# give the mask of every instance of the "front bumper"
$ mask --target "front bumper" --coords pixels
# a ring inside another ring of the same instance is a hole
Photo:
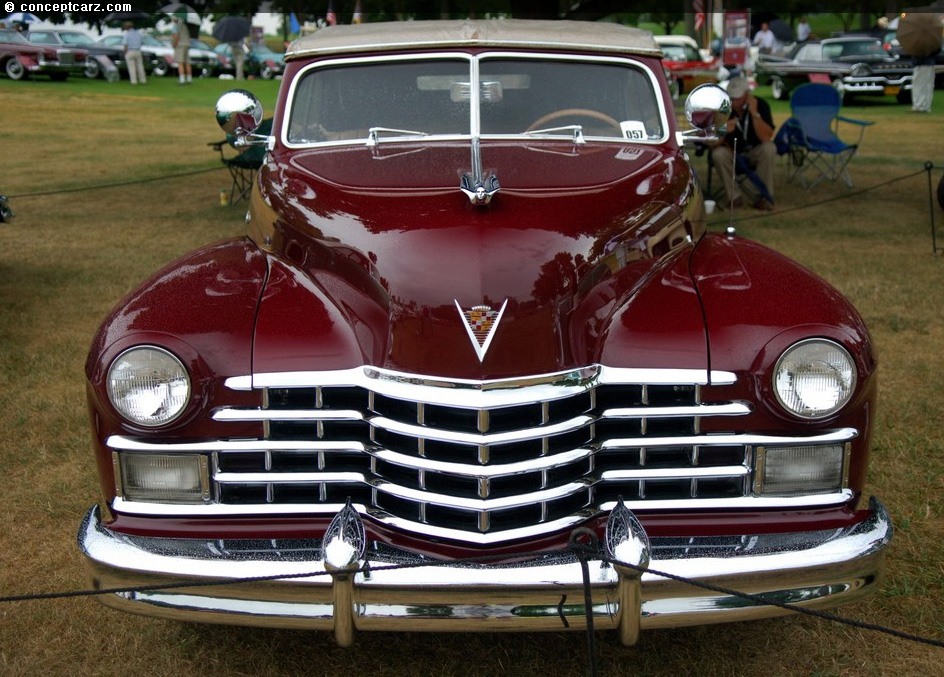
[[[136,589],[99,595],[105,605],[136,613],[178,620],[333,631],[342,646],[351,643],[355,630],[418,631],[551,631],[586,628],[583,568],[574,552],[562,552],[504,565],[439,562],[371,542],[356,572],[339,571],[321,558],[321,541],[212,541],[126,536],[107,529],[96,506],[85,517],[78,534],[79,546],[89,562],[96,590]],[[623,641],[631,644],[639,630],[764,618],[789,613],[780,607],[756,604],[734,595],[705,589],[654,573],[667,574],[809,608],[830,608],[856,599],[876,587],[892,526],[884,506],[873,498],[867,518],[849,528],[753,536],[740,539],[651,539],[649,565],[638,586],[634,570],[590,558],[589,567],[594,627],[619,630]],[[189,586],[148,590],[146,586],[160,586],[177,583]],[[262,582],[259,577],[291,576]]]
[[[892,77],[862,77],[848,76],[843,79],[845,92],[851,94],[868,94],[881,95],[904,90],[909,92],[912,88],[912,76]]]

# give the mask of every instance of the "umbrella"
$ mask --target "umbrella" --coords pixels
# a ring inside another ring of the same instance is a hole
[[[212,36],[221,42],[238,42],[242,40],[250,34],[251,23],[247,18],[236,16],[226,16],[217,21],[212,30]]]
[[[897,31],[897,37],[903,52],[914,57],[922,57],[929,56],[941,50],[942,44],[942,23],[936,14],[928,12],[909,12],[902,14]]]
[[[173,2],[160,8],[159,12],[173,16],[180,19],[189,24],[200,25],[201,21],[200,15],[191,6],[178,2]]]
[[[781,19],[774,19],[769,22],[769,29],[773,32],[776,39],[782,43],[787,43],[795,41],[792,28],[787,23]]]
[[[101,20],[106,24],[120,24],[126,21],[130,21],[136,23],[144,23],[152,20],[156,17],[151,13],[140,11],[118,11],[109,13]]]
[[[29,23],[42,21],[39,17],[34,14],[27,12],[14,12],[2,19],[6,23]],[[9,3],[7,7],[12,7],[13,3]]]

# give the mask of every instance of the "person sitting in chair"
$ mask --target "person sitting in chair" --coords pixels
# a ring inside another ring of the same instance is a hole
[[[742,76],[736,76],[729,81],[727,90],[732,102],[732,112],[727,124],[727,134],[712,150],[712,160],[714,167],[721,175],[729,204],[735,207],[743,205],[743,195],[736,179],[736,172],[744,173],[757,189],[760,196],[754,204],[754,208],[770,211],[774,206],[773,170],[778,151],[773,141],[775,128],[769,104],[751,93],[747,79]]]

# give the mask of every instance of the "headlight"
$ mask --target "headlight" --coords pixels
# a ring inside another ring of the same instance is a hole
[[[144,346],[130,349],[119,355],[112,364],[108,372],[107,389],[111,403],[125,418],[134,423],[145,426],[159,426],[172,421],[180,415],[190,400],[190,379],[181,361],[165,350],[156,347]]]
[[[865,77],[870,75],[872,71],[868,65],[864,63],[859,63],[854,65],[850,72],[853,77]]]
[[[817,419],[826,417],[840,410],[850,400],[856,384],[856,369],[851,356],[840,344],[824,339],[809,339],[793,345],[781,356],[774,371],[773,384],[778,401],[789,412],[804,419]]]

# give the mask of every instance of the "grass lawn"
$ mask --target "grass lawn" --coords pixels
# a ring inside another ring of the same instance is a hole
[[[219,193],[230,179],[207,143],[222,138],[213,116],[213,102],[234,83],[203,79],[183,88],[167,77],[138,87],[72,79],[64,83],[0,81],[0,192],[11,197],[16,219],[0,227],[0,288],[0,465],[4,470],[0,503],[0,595],[84,589],[88,583],[74,537],[80,518],[99,495],[85,409],[83,364],[90,339],[104,314],[155,268],[202,244],[243,233],[243,208],[219,205]],[[785,181],[786,167],[778,168],[777,211],[767,215],[748,209],[715,213],[711,227],[721,231],[732,221],[739,234],[762,241],[820,273],[851,298],[869,322],[880,358],[880,396],[869,489],[887,503],[897,526],[881,593],[840,610],[840,615],[944,640],[944,454],[941,395],[944,390],[944,259],[932,253],[926,161],[935,163],[934,186],[944,165],[944,92],[938,92],[932,115],[914,115],[889,99],[846,106],[846,115],[875,121],[851,169],[857,189],[829,184],[807,192]],[[377,675],[586,674],[586,637],[580,633],[537,635],[423,635],[361,634],[352,650],[338,649],[329,634],[193,625],[120,614],[86,598],[0,604],[0,675],[106,675],[131,674],[216,675],[368,674]],[[665,675],[928,675],[940,669],[942,650],[810,618],[792,617],[775,620],[644,633],[638,647],[623,648],[612,633],[598,636],[599,673]],[[248,81],[241,85],[256,92],[271,115],[278,82]],[[944,213],[934,205],[940,245],[944,247]],[[788,103],[772,102],[778,123],[789,115]]]

